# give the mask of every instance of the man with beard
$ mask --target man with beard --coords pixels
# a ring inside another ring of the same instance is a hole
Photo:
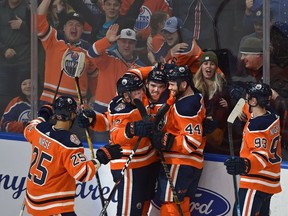
[[[168,80],[168,88],[173,97],[176,99],[175,103],[170,108],[167,113],[164,124],[162,131],[154,131],[151,140],[153,147],[163,152],[167,164],[170,171],[172,180],[175,184],[175,188],[179,199],[181,208],[184,215],[190,215],[190,198],[195,194],[202,171],[204,161],[203,152],[205,144],[202,138],[203,136],[203,127],[202,123],[205,117],[205,112],[206,112],[202,95],[193,87],[192,80],[192,72],[185,66],[180,66],[172,69],[167,72]],[[160,215],[178,215],[179,213],[176,205],[173,201],[173,197],[172,192],[169,186],[167,177],[163,168],[161,167],[158,178],[158,188],[156,194],[156,199],[159,199],[162,203],[160,210]]]

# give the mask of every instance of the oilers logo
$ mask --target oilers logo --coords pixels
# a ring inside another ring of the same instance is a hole
[[[81,52],[73,51],[71,51],[67,49],[64,54],[62,60],[62,67],[65,73],[66,74],[71,77],[80,77],[82,74],[84,70],[85,66],[85,54]]]
[[[140,10],[140,13],[136,21],[134,28],[135,31],[139,31],[140,30],[145,29],[150,26],[149,25],[152,13],[146,6],[142,6]]]
[[[31,119],[31,111],[32,110],[28,109],[24,111],[19,115],[18,120],[20,122],[29,122]]]

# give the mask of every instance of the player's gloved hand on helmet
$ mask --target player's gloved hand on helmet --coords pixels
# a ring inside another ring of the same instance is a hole
[[[111,144],[113,145],[108,144],[98,149],[96,153],[96,159],[102,164],[107,164],[110,160],[117,159],[121,158],[122,156],[123,155],[121,146],[118,144]]]
[[[95,124],[96,120],[96,114],[93,110],[89,109],[85,109],[87,110],[83,110],[79,115],[78,113],[77,120],[79,127],[84,128],[88,128],[89,126],[93,126]]]
[[[53,116],[54,110],[51,104],[47,104],[43,105],[43,106],[39,108],[38,113],[38,117],[40,117],[44,118],[46,122],[50,120],[49,119]]]
[[[230,158],[225,161],[224,164],[226,167],[227,173],[231,175],[247,175],[245,174],[249,173],[251,167],[250,164],[250,160],[246,158],[236,157],[234,158]]]
[[[141,120],[142,121],[131,122],[127,123],[125,130],[125,133],[128,138],[132,138],[133,136],[148,137],[152,134],[152,130],[154,125],[153,122],[145,122]]]
[[[157,131],[153,133],[153,134],[150,138],[151,142],[153,147],[159,150],[164,150],[169,151],[172,147],[175,137],[175,136],[169,133],[166,133],[161,131]]]

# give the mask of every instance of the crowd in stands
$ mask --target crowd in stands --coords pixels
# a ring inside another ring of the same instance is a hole
[[[38,51],[38,81],[26,79],[30,75],[31,53],[30,35],[31,31],[30,19],[31,9],[29,0],[1,0],[0,5],[0,95],[1,131],[22,133],[25,125],[31,118],[29,94],[24,89],[25,81],[29,80],[29,91],[31,91],[30,82],[38,82],[39,106],[53,102],[57,96],[68,95],[78,101],[78,93],[75,87],[75,79],[63,72],[62,56],[72,51],[85,53],[85,68],[79,80],[81,94],[86,105],[98,113],[106,113],[109,102],[117,94],[116,81],[129,70],[163,63],[174,63],[179,66],[187,66],[192,71],[194,86],[204,95],[208,119],[214,119],[217,125],[212,134],[207,137],[207,152],[229,154],[226,119],[238,99],[243,96],[246,82],[251,81],[263,82],[263,2],[255,0],[213,1],[204,0],[200,1],[132,0],[45,0],[45,4],[38,0],[37,21],[37,33],[39,38]],[[288,53],[286,48],[288,44],[287,1],[271,1],[270,46],[270,84],[273,90],[273,101],[271,105],[278,111],[281,118],[282,138],[283,145],[288,143],[287,115],[288,69]],[[108,142],[110,134],[93,132],[93,142]],[[233,129],[238,148],[241,142],[241,135],[236,127],[244,127],[239,121]],[[21,85],[22,92],[17,91]]]

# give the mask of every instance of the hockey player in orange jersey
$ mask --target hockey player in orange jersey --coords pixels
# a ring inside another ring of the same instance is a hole
[[[202,137],[203,135],[203,127],[202,123],[205,117],[205,112],[206,112],[202,95],[193,87],[192,80],[192,72],[185,66],[178,66],[168,71],[168,88],[176,100],[174,104],[170,108],[167,113],[162,131],[155,131],[151,139],[152,145],[157,149],[162,151],[171,174],[172,182],[174,182],[176,191],[182,211],[185,216],[190,216],[190,200],[191,194],[195,194],[202,171],[204,162],[203,151],[205,143]],[[160,215],[179,215],[179,210],[173,200],[173,196],[164,169],[160,168],[160,172],[158,178],[158,187],[156,195],[156,199],[159,199],[162,203],[160,210]]]
[[[83,182],[91,180],[101,165],[106,164],[111,160],[121,158],[122,154],[122,150],[119,144],[111,145],[107,145],[97,150],[96,159],[88,160],[84,154],[84,148],[77,136],[69,131],[76,117],[77,104],[72,97],[64,96],[57,98],[52,108],[50,105],[45,105],[40,108],[38,114],[38,118],[31,121],[24,131],[25,138],[31,143],[32,151],[31,163],[27,179],[27,188],[25,200],[25,204],[27,208],[27,212],[35,216],[41,216],[56,215],[60,214],[64,216],[75,216],[74,208],[74,204],[76,185],[76,180]],[[56,125],[48,122],[53,113],[53,107],[55,112]]]
[[[266,216],[270,215],[269,211],[271,197],[275,194],[281,192],[280,177],[280,167],[282,159],[281,156],[280,123],[279,116],[267,109],[272,93],[270,86],[264,83],[256,83],[252,82],[247,85],[246,96],[249,111],[251,116],[246,123],[244,128],[242,144],[240,153],[240,157],[230,158],[225,161],[227,172],[232,175],[240,175],[239,200],[240,211],[242,216],[255,216],[257,215]],[[236,207],[234,207],[234,215],[236,215]]]

